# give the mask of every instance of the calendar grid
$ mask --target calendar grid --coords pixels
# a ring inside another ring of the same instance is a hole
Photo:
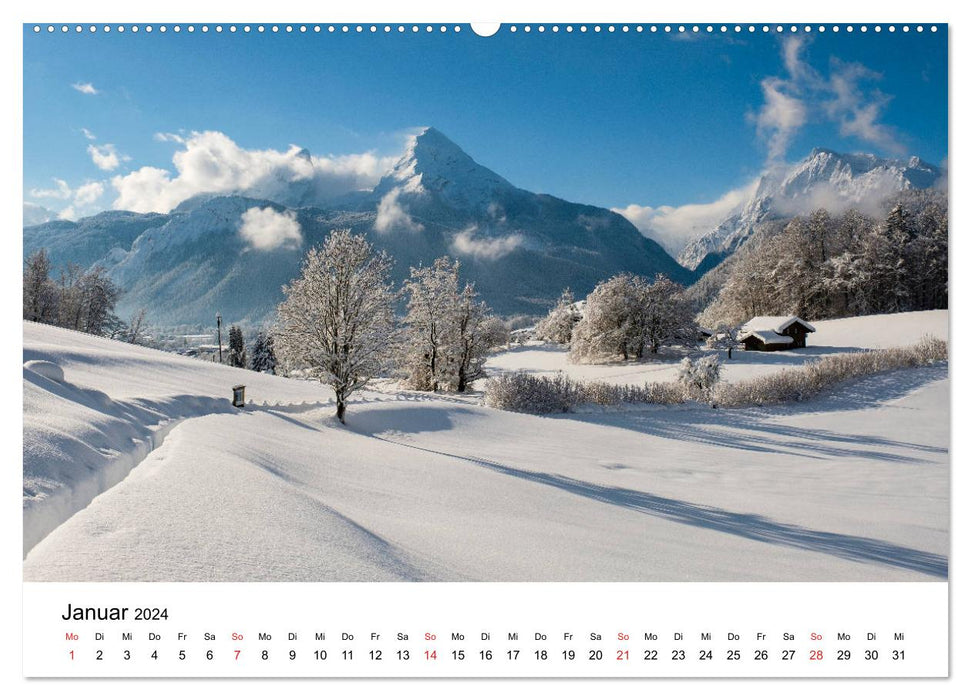
[[[947,675],[947,584],[597,584],[128,584],[25,584],[25,675],[33,677],[256,677],[830,677],[941,677]],[[577,609],[576,601],[596,601]]]

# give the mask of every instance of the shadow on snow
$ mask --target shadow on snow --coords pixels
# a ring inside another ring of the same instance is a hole
[[[948,578],[948,561],[945,556],[901,546],[881,540],[810,529],[775,521],[756,514],[739,513],[619,487],[600,485],[560,475],[532,472],[487,460],[454,454],[399,442],[371,434],[374,439],[425,452],[458,459],[506,475],[566,491],[577,496],[628,509],[688,526],[699,527],[764,543],[806,550],[866,564],[874,564],[900,568],[939,578]]]
[[[668,439],[759,452],[766,452],[818,459],[833,458],[857,458],[899,463],[927,463],[926,456],[948,454],[948,448],[867,434],[837,432],[819,428],[803,428],[778,422],[777,418],[813,413],[859,410],[875,407],[904,396],[929,382],[947,378],[947,366],[939,366],[883,373],[848,383],[829,395],[806,402],[758,408],[724,409],[694,408],[675,410],[659,407],[608,413],[561,414],[552,418],[559,420],[573,420],[619,428]],[[887,450],[903,450],[918,453],[910,456]]]

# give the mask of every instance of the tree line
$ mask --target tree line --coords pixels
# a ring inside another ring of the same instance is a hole
[[[40,249],[29,256],[25,262],[23,274],[23,319],[134,343],[142,341],[145,323],[145,310],[138,311],[126,322],[116,315],[115,308],[124,291],[108,277],[104,268],[97,266],[86,271],[74,263],[67,264],[55,277],[51,262],[45,249]]]
[[[854,211],[834,215],[821,208],[810,215],[792,218],[777,234],[753,241],[735,253],[728,276],[714,300],[703,311],[699,320],[712,327],[737,325],[756,315],[797,315],[811,320],[943,308],[948,305],[948,212],[946,195],[936,190],[919,190],[901,193],[882,222]]]

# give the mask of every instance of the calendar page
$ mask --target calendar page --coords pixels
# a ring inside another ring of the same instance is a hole
[[[77,10],[69,20],[23,23],[23,676],[31,678],[947,678],[949,673],[950,476],[948,30],[947,22],[299,22],[258,21],[106,21]]]

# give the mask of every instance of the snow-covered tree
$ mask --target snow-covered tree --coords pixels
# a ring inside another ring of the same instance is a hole
[[[231,325],[229,332],[229,345],[228,364],[233,367],[243,368],[246,367],[246,354],[244,338],[241,328],[235,325]]]
[[[458,303],[454,311],[454,331],[456,343],[457,357],[454,362],[455,372],[454,386],[456,391],[464,392],[472,382],[484,376],[484,365],[489,350],[494,344],[495,337],[494,332],[487,324],[490,309],[483,301],[479,300],[473,284],[467,284],[458,298]]]
[[[619,356],[626,360],[632,358],[642,358],[647,350],[654,355],[665,345],[694,342],[697,336],[697,328],[693,321],[693,311],[680,286],[660,274],[651,283],[641,277],[623,273],[599,284],[587,298],[583,318],[574,329],[571,341],[571,359],[576,362],[590,362]]]
[[[741,334],[741,325],[737,324],[721,324],[715,328],[705,342],[706,347],[710,349],[723,349],[727,351],[728,357],[730,360],[733,351],[739,343],[739,338]]]
[[[261,329],[257,333],[250,352],[250,369],[257,372],[275,374],[275,370],[277,362],[274,349],[273,335]]]
[[[454,365],[455,356],[454,312],[458,305],[458,285],[459,263],[443,256],[430,265],[413,268],[404,286],[404,290],[408,297],[407,307],[408,311],[404,321],[406,330],[405,372],[408,384],[414,389],[428,391],[447,389],[456,373]]]
[[[508,346],[511,339],[511,333],[508,322],[507,322],[495,315],[489,315],[483,321],[482,328],[480,332],[483,338],[483,344],[487,350],[491,350]]]
[[[908,283],[911,272],[910,247],[916,237],[910,212],[898,203],[889,213],[882,231],[884,237],[889,245],[885,246],[879,261],[885,285],[884,290],[889,311],[896,312],[907,310],[910,306],[909,302],[910,292]]]
[[[717,356],[707,355],[694,360],[688,357],[683,358],[679,368],[678,381],[685,389],[686,394],[691,398],[701,401],[710,401],[715,387],[719,380],[721,368]]]
[[[303,263],[300,277],[284,287],[285,299],[279,306],[275,342],[276,353],[288,366],[305,368],[322,382],[331,386],[336,396],[337,418],[344,423],[347,399],[388,367],[395,330],[393,307],[396,296],[390,278],[393,261],[385,252],[376,252],[362,235],[354,235],[348,230],[336,230],[331,233],[321,246],[310,250]]]
[[[575,326],[572,336],[570,350],[571,359],[576,362],[592,362],[600,359],[621,356],[626,360],[632,355],[632,346],[637,343],[635,327],[637,323],[636,310],[641,290],[646,284],[643,279],[624,272],[601,283],[587,296],[583,319]]]
[[[413,268],[404,288],[408,298],[408,312],[405,318],[406,334],[403,368],[410,386],[419,390],[433,391],[446,390],[465,391],[473,380],[483,377],[483,365],[489,349],[503,342],[495,323],[490,320],[488,305],[480,300],[472,283],[460,288],[459,279],[460,263],[443,255],[429,267]]]
[[[537,338],[559,344],[566,345],[570,343],[574,328],[581,318],[581,314],[577,311],[574,296],[568,287],[563,292],[556,304],[549,312],[547,316],[536,325],[535,333]]]
[[[653,282],[642,289],[637,301],[640,306],[641,327],[639,331],[651,354],[657,354],[663,345],[692,344],[697,340],[698,328],[694,321],[694,313],[690,303],[685,297],[683,288],[663,275],[659,273]],[[643,347],[638,342],[636,357],[643,357]]]
[[[917,229],[920,234],[913,244],[912,248],[913,266],[915,274],[913,296],[915,309],[946,308],[948,303],[948,252],[949,220],[946,198],[943,202],[933,197],[926,205],[919,210],[917,217]]]

